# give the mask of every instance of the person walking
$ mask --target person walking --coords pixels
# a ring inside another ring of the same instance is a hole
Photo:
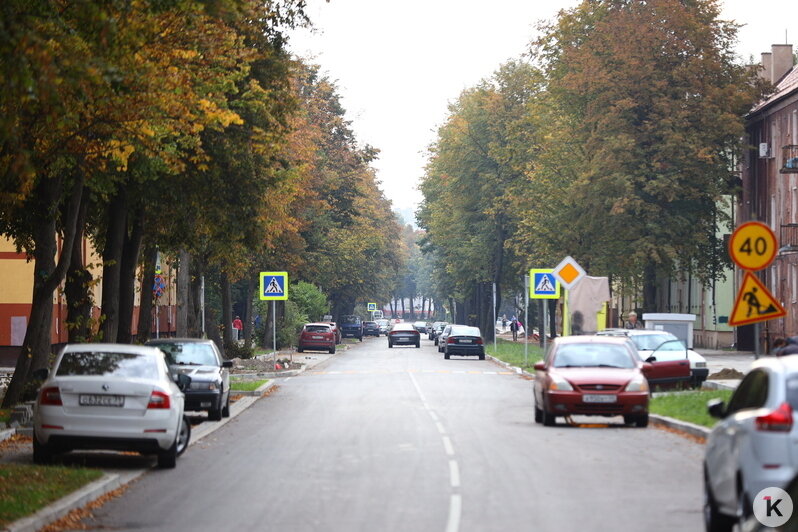
[[[242,339],[243,324],[239,316],[236,316],[232,324],[233,328],[235,332],[235,340],[237,341]]]
[[[627,316],[628,318],[624,325],[624,329],[643,329],[644,327],[642,323],[638,321],[637,317],[637,313],[634,311],[630,311]]]
[[[513,317],[510,322],[510,329],[512,333],[513,341],[517,341],[518,333],[518,322],[516,318],[517,317]]]

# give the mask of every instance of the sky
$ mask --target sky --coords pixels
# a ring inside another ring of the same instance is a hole
[[[578,5],[578,0],[407,0],[400,2],[369,0],[308,0],[308,13],[316,31],[297,30],[290,34],[289,45],[292,52],[317,64],[337,85],[344,109],[360,144],[368,144],[380,150],[380,158],[374,163],[381,188],[397,210],[408,216],[417,209],[422,197],[417,187],[424,174],[427,149],[435,140],[438,127],[446,121],[449,103],[455,101],[462,91],[489,77],[506,61],[520,56],[535,36],[537,21],[554,19],[559,11]],[[722,18],[744,24],[739,33],[738,55],[746,62],[752,56],[758,61],[762,52],[769,51],[771,44],[790,42],[798,49],[798,0],[721,0]]]

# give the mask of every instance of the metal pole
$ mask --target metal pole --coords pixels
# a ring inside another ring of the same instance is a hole
[[[201,278],[201,292],[200,296],[201,318],[201,325],[202,337],[205,338],[206,336],[205,321],[205,281],[204,274]]]
[[[272,310],[273,332],[273,351],[272,356],[273,362],[273,366],[276,372],[276,301],[272,299]]]
[[[493,317],[492,328],[494,329],[493,333],[494,353],[496,355],[497,350],[496,327],[497,316],[496,315],[496,283],[494,282],[492,286],[493,292],[492,291],[493,301]]]
[[[542,300],[543,306],[543,318],[544,330],[542,331],[543,339],[543,348],[544,358],[546,353],[547,347],[547,330],[549,325],[548,322],[548,300]]]
[[[530,291],[529,289],[530,279],[530,275],[525,275],[524,280],[525,306],[525,317],[524,321],[525,325],[524,358],[525,366],[528,366],[528,341],[530,330],[531,330],[528,315],[529,295]]]
[[[755,359],[760,359],[760,322],[756,322],[754,325]]]
[[[159,338],[159,310],[158,299],[156,296],[155,307],[155,311],[156,331],[156,338]]]

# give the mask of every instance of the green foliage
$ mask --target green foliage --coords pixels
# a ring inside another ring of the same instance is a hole
[[[225,347],[225,357],[228,359],[232,359],[236,358],[243,359],[248,359],[253,358],[254,354],[254,350],[251,346],[247,346],[243,344],[239,344],[235,342]]]
[[[326,296],[322,290],[312,283],[301,281],[291,285],[289,292],[289,300],[293,301],[297,306],[300,313],[308,317],[308,321],[319,321],[324,315],[329,313],[330,306]]]
[[[289,299],[284,302],[285,306],[285,312],[282,320],[278,321],[277,340],[278,347],[292,346],[296,344],[297,338],[304,324],[308,322],[308,317],[301,310],[297,304]]]

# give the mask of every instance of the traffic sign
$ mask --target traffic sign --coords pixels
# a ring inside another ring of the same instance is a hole
[[[288,272],[260,272],[260,300],[288,300]]]
[[[371,312],[377,310],[377,304],[375,303],[367,303],[367,311]]]
[[[555,277],[553,273],[553,269],[530,269],[529,278],[530,276],[530,299],[558,299],[560,296],[560,284]]]
[[[571,256],[567,256],[560,264],[553,269],[553,274],[562,284],[566,289],[570,289],[578,283],[586,274],[584,270]]]
[[[760,222],[753,221],[744,223],[735,230],[729,242],[729,252],[732,259],[741,269],[752,271],[758,271],[770,265],[774,259],[778,249],[776,236],[769,226]]]
[[[165,290],[166,286],[165,281],[162,275],[156,274],[154,277],[153,293],[156,298],[160,298]]]
[[[773,319],[785,316],[787,312],[760,280],[752,272],[746,271],[728,324],[732,326],[740,326]]]

